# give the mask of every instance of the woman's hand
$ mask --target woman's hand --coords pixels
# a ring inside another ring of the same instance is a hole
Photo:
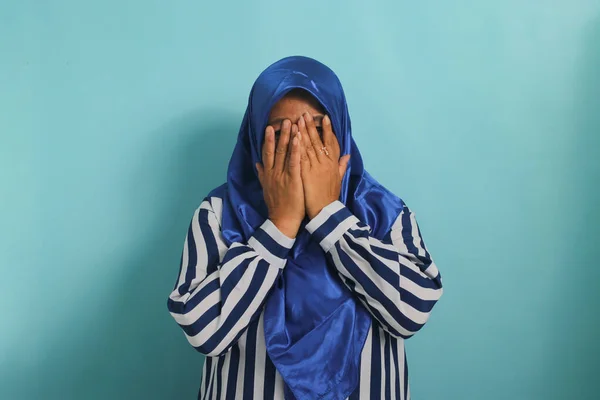
[[[270,126],[266,128],[264,145],[262,151],[262,158],[263,164],[257,163],[258,176],[263,189],[264,198],[268,208],[269,218],[283,234],[291,238],[295,238],[305,214],[305,209],[303,187],[300,169],[300,149],[297,124],[292,126],[290,119],[282,122],[281,134],[276,144],[274,128]]]
[[[323,139],[321,140],[313,119],[309,113],[305,113],[298,121],[298,127],[300,131],[302,140],[301,151],[301,171],[307,215],[312,220],[323,208],[334,201],[339,199],[342,179],[346,171],[350,155],[345,155],[340,158],[340,146],[332,130],[331,122],[327,114],[322,120]]]

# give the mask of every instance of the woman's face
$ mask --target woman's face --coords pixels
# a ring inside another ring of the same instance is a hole
[[[324,116],[324,110],[320,103],[310,94],[302,90],[294,90],[287,94],[272,107],[267,125],[272,126],[275,131],[276,140],[278,139],[281,127],[285,119],[289,119],[292,124],[297,124],[300,116],[307,112],[312,115],[319,134],[322,135],[322,119]]]

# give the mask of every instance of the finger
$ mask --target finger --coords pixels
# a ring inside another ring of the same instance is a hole
[[[300,164],[302,173],[304,173],[310,171],[311,166],[309,157],[308,156],[306,147],[304,143],[304,140],[303,135],[299,127],[298,136],[298,143],[300,158]]]
[[[262,158],[264,169],[268,170],[272,169],[274,164],[274,150],[275,146],[274,135],[274,130],[272,126],[267,126],[265,133],[265,140],[263,145],[262,154]]]
[[[292,124],[288,147],[287,150],[287,154],[285,163],[284,168],[287,170],[289,168],[290,162],[290,157],[292,152],[293,142],[293,138],[297,135],[298,131],[298,128],[296,124]]]
[[[317,158],[319,161],[323,160],[326,156],[322,152],[322,147],[324,147],[318,132],[316,128],[314,120],[311,114],[307,112],[304,115],[304,121],[305,121],[309,137],[310,137],[310,141],[316,153]]]
[[[340,150],[339,144],[334,132],[333,133],[331,121],[328,115],[325,115],[322,121],[323,139],[324,146],[330,151],[331,158],[335,160],[339,158]]]
[[[318,162],[316,151],[311,142],[309,134],[308,134],[306,122],[302,116],[298,119],[298,126],[302,136],[302,142],[304,149],[306,155],[311,165],[316,165]]]
[[[287,119],[283,121],[281,131],[277,145],[275,157],[274,167],[277,171],[281,171],[284,169],[290,135],[291,122]]]
[[[288,156],[289,162],[289,170],[292,175],[300,174],[300,156],[299,141],[298,132],[296,126],[296,131],[291,141],[291,148],[289,158]]]
[[[344,175],[345,175],[350,158],[350,154],[348,154],[341,157],[338,164],[340,179],[343,179]]]
[[[256,163],[256,165],[259,181],[261,185],[262,187],[263,185],[263,179],[264,171],[263,167],[260,163]]]

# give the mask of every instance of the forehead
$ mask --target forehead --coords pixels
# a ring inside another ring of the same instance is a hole
[[[287,118],[296,121],[303,113],[308,112],[314,115],[317,114],[322,114],[324,110],[321,104],[314,97],[304,90],[293,90],[287,94],[274,105],[271,110],[269,119],[271,120],[283,118]]]

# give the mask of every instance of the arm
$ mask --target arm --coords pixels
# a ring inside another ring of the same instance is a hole
[[[173,292],[169,295],[168,308],[171,314],[183,330],[189,342],[201,353],[211,356],[216,356],[226,353],[237,341],[252,321],[256,319],[262,310],[266,297],[285,265],[285,258],[294,241],[281,233],[271,221],[267,220],[253,235],[247,243],[234,243],[228,248],[221,235],[220,219],[221,199],[213,197],[204,201],[196,211],[190,225],[184,246],[179,277]]]
[[[320,213],[307,224],[306,228],[320,243],[328,258],[335,266],[341,278],[372,314],[391,335],[406,338],[411,336],[425,324],[433,307],[442,294],[441,277],[422,240],[417,223],[411,211],[405,205],[388,235],[383,241],[370,236],[370,228],[361,222],[338,200],[322,209]]]

